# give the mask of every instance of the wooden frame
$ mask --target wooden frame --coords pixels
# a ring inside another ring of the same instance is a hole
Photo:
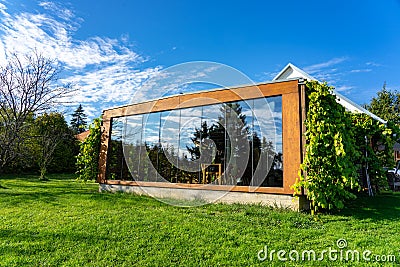
[[[302,138],[305,100],[304,95],[305,85],[296,80],[289,80],[234,88],[224,89],[174,96],[146,102],[105,110],[103,113],[103,117],[100,158],[99,161],[99,173],[97,182],[102,184],[136,186],[148,186],[176,188],[204,189],[204,185],[190,184],[180,184],[153,182],[119,181],[120,180],[106,180],[107,160],[107,156],[109,148],[111,125],[112,118],[170,110],[214,104],[225,102],[253,99],[261,97],[282,96],[283,154],[284,159],[283,162],[283,187],[262,187],[236,186],[208,185],[206,189],[215,190],[225,190],[241,192],[250,192],[284,194],[293,194],[291,187],[295,182],[298,175],[299,168],[302,161],[302,149],[304,141]]]

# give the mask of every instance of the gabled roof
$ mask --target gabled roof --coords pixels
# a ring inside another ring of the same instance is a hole
[[[316,79],[304,71],[297,67],[291,63],[288,63],[280,72],[280,73],[275,76],[273,80],[274,81],[281,80],[285,80],[297,78],[306,79],[311,81],[312,80],[318,80]]]
[[[75,136],[76,139],[82,142],[85,141],[85,140],[88,136],[90,133],[90,131],[88,130],[85,131],[76,135]]]
[[[305,79],[310,81],[314,80],[319,81],[304,71],[290,63],[286,65],[278,75],[276,75],[273,81],[293,79],[294,78]],[[351,112],[357,112],[366,114],[376,120],[382,123],[386,124],[386,121],[377,116],[349,99],[336,91],[332,92],[336,97],[337,102],[343,106],[347,110]]]

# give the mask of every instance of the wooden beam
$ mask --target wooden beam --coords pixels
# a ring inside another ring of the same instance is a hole
[[[289,93],[298,93],[298,80],[293,81],[289,81],[241,87],[229,89],[225,89],[195,93],[173,96],[156,100],[135,104],[125,106],[107,110],[104,111],[104,115],[109,118],[114,117],[118,117],[162,111],[171,110],[179,108],[184,108],[208,105],[236,101],[259,98],[264,97],[281,95]]]

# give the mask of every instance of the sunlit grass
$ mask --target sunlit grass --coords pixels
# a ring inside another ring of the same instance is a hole
[[[393,253],[400,264],[400,193],[386,193],[374,198],[362,197],[341,213],[314,217],[307,214],[269,208],[255,205],[209,205],[192,208],[185,208],[170,206],[147,197],[125,194],[98,193],[98,184],[75,182],[74,177],[70,175],[49,176],[50,181],[40,182],[36,176],[2,177],[0,183],[4,188],[0,188],[0,266],[219,266],[279,265],[334,266],[381,266],[383,263],[330,261],[327,256],[323,262],[297,261],[279,262],[275,253],[273,263],[267,259],[261,263],[257,257],[258,252],[266,246],[271,250],[299,251],[312,249],[318,252],[328,248],[337,249],[336,241],[341,238],[346,239],[349,249],[363,251],[367,249],[376,254],[388,255]]]

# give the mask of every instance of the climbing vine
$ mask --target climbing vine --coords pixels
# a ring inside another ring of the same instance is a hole
[[[376,120],[365,114],[353,113],[351,115],[355,133],[355,139],[358,149],[362,152],[358,161],[363,166],[368,166],[368,172],[372,188],[374,192],[378,192],[383,188],[387,188],[387,175],[384,169],[385,166],[394,166],[393,151],[393,146],[399,131],[398,127],[389,120],[386,125]],[[364,188],[367,185],[363,185]]]
[[[99,155],[101,140],[101,119],[97,118],[89,127],[89,134],[87,138],[80,144],[80,152],[77,157],[77,164],[76,162],[77,169],[78,179],[86,181],[89,180],[95,180],[98,174],[98,169]]]
[[[338,104],[333,94],[333,87],[313,81],[307,83],[307,114],[305,122],[306,130],[305,135],[306,139],[304,160],[300,167],[301,171],[293,188],[298,195],[303,188],[306,192],[308,198],[311,202],[311,208],[313,213],[321,209],[343,209],[346,200],[356,198],[356,192],[368,187],[360,174],[368,172],[372,191],[376,193],[381,189],[387,187],[387,181],[384,166],[393,166],[393,146],[396,138],[400,133],[399,127],[389,120],[385,125],[365,114],[347,112],[342,105]]]
[[[336,97],[332,94],[333,88],[324,83],[322,84],[315,81],[307,82],[307,115],[305,123],[306,129],[306,151],[299,178],[293,187],[298,194],[302,188],[304,188],[311,203],[311,207],[313,212],[323,209],[340,209],[344,207],[344,201],[355,198],[354,190],[359,190],[357,167],[354,163],[354,159],[360,158],[360,154],[356,148],[355,144],[354,133],[350,114],[345,111],[344,107],[336,102]]]

